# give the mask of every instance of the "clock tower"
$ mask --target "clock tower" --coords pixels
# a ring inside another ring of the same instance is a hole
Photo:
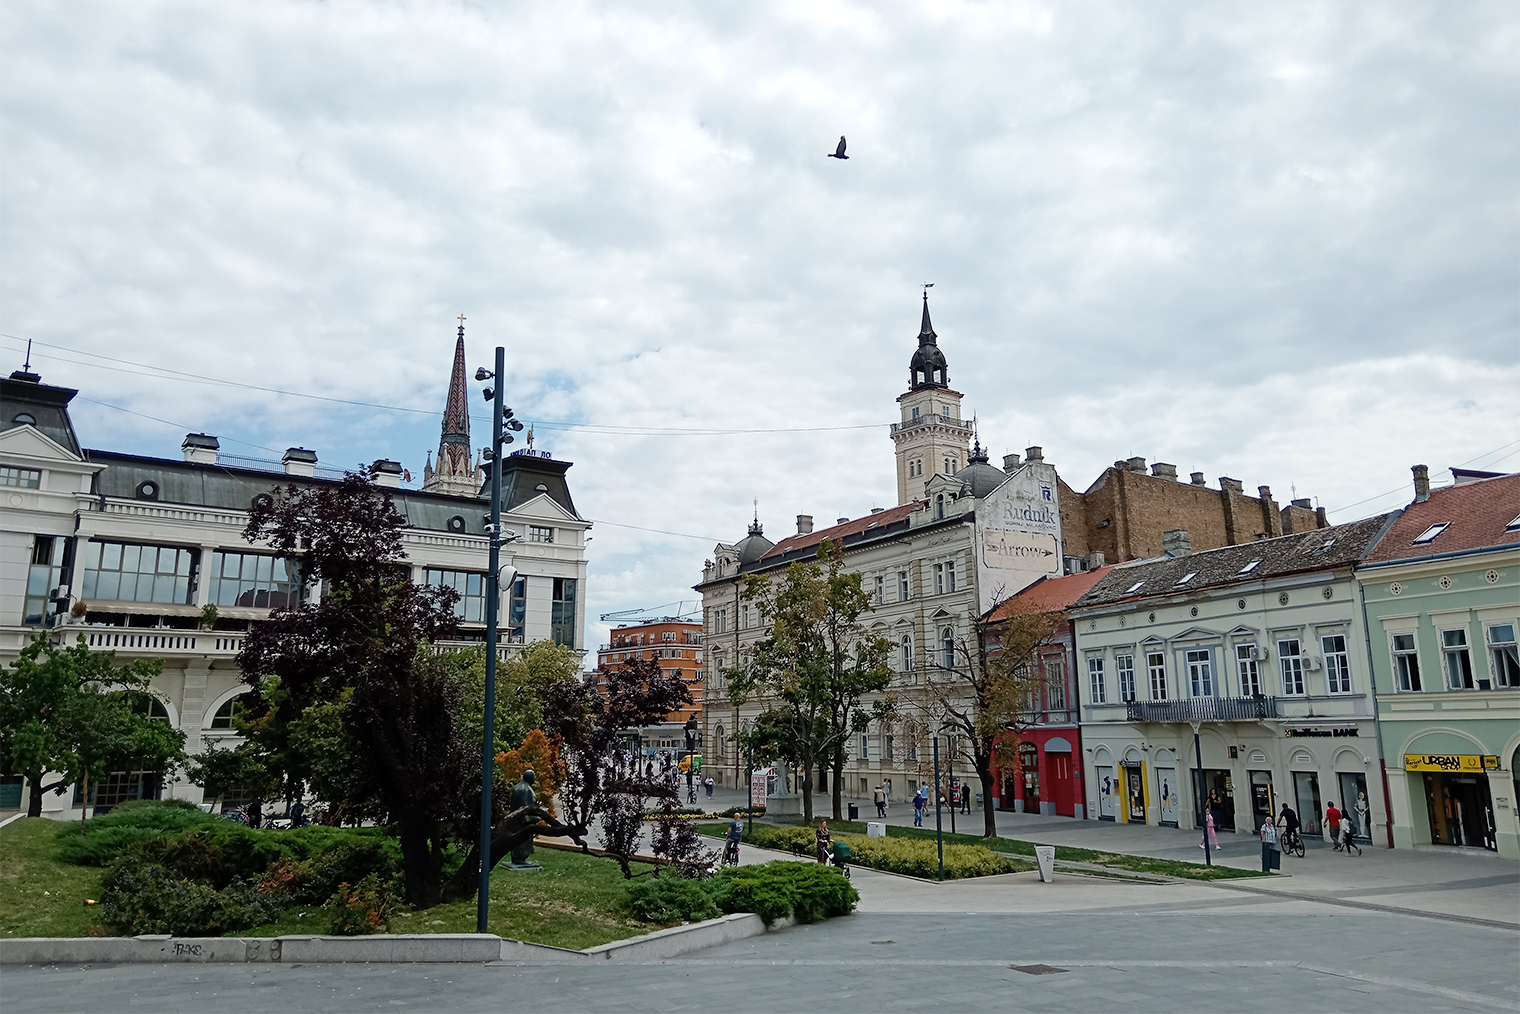
[[[898,397],[901,419],[892,425],[891,437],[896,447],[898,505],[924,498],[926,482],[936,474],[953,475],[968,464],[973,427],[961,418],[961,393],[949,388],[947,362],[931,323],[925,290],[921,326],[917,348],[910,362],[909,390]]]

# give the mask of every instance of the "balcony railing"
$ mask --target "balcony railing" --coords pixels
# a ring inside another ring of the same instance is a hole
[[[162,631],[152,630],[112,629],[65,627],[59,628],[66,635],[84,633],[88,647],[139,652],[179,654],[192,653],[204,654],[211,653],[235,654],[240,651],[245,634],[237,633]]]
[[[1131,722],[1247,722],[1281,718],[1279,703],[1276,697],[1256,696],[1247,698],[1199,698],[1171,701],[1136,701],[1127,703],[1127,720]]]

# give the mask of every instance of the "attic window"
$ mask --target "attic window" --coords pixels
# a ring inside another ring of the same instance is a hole
[[[1136,582],[1126,590],[1125,594],[1131,594],[1137,591],[1146,582],[1143,580]]]
[[[535,491],[547,492],[548,488],[545,484],[541,483],[535,486]]]
[[[1248,563],[1238,571],[1237,576],[1242,576],[1250,574],[1255,571],[1261,562],[1259,558]]]
[[[1185,584],[1195,577],[1197,572],[1189,572],[1175,582],[1175,586],[1180,586]]]
[[[1335,543],[1335,538],[1330,538],[1323,543],[1318,552],[1323,552],[1332,547]]]
[[[27,413],[22,412],[15,416],[12,421],[17,425],[36,425],[35,417]]]
[[[1431,543],[1450,526],[1450,522],[1442,522],[1432,525],[1413,540],[1411,544],[1418,545]]]
[[[1520,515],[1516,515],[1518,516],[1506,526],[1506,531],[1511,531],[1520,530]]]

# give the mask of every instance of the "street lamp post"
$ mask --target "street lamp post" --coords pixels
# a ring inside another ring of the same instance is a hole
[[[486,672],[482,753],[482,792],[479,854],[480,858],[477,907],[477,933],[486,933],[488,922],[493,802],[495,681],[497,665],[501,562],[501,546],[512,538],[504,535],[501,524],[501,453],[504,445],[514,441],[512,434],[503,432],[504,428],[519,430],[523,427],[504,405],[499,389],[504,370],[504,346],[495,348],[494,371],[477,370],[476,381],[497,378],[498,389],[484,388],[483,397],[493,403],[492,444],[483,455],[490,465],[491,508],[487,528],[489,554],[486,587]],[[508,582],[515,580],[514,568]]]
[[[947,778],[950,788],[950,810],[952,829],[952,834],[956,833],[956,813],[958,808],[956,787],[953,772],[953,760],[956,749],[955,737],[954,733],[948,733],[946,738],[949,750],[947,761]]]
[[[934,764],[936,833],[938,861],[938,881],[943,882],[943,840],[942,831],[939,752],[939,738],[936,734],[933,740],[933,760]]]
[[[686,771],[686,778],[688,794],[688,802],[694,802],[695,793],[693,765],[698,725],[694,715],[685,724],[684,728],[687,766]]]
[[[1207,829],[1208,813],[1208,801],[1204,794],[1204,789],[1206,781],[1201,757],[1200,724],[1195,721],[1192,725],[1194,734],[1195,748],[1195,756],[1197,764],[1198,774],[1195,784],[1195,795],[1199,802],[1199,811],[1202,817],[1201,823],[1206,866],[1212,866],[1211,852]]]

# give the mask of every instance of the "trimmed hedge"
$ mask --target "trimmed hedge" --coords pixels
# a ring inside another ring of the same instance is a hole
[[[721,913],[705,883],[673,876],[663,876],[652,879],[636,881],[628,886],[629,908],[635,917],[644,921],[662,923],[705,920],[718,917]]]
[[[848,843],[853,853],[851,862],[856,865],[928,879],[937,879],[939,870],[936,842],[932,840],[900,838],[873,838],[848,834],[835,840]],[[962,879],[1018,872],[1022,867],[981,845],[947,844],[944,848],[944,879]]]
[[[718,907],[726,913],[753,912],[761,916],[767,926],[789,916],[804,923],[851,914],[859,900],[859,893],[838,870],[818,864],[779,860],[762,865],[728,867],[707,882]]]

